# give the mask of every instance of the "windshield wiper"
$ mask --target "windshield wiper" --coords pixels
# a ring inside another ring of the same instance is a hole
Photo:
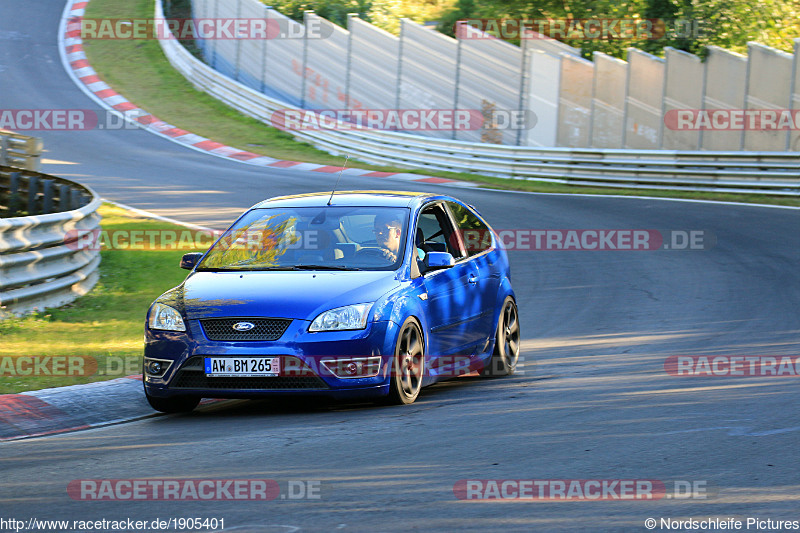
[[[244,264],[243,265],[235,268],[225,267],[220,267],[198,268],[197,271],[216,272],[237,272],[260,271],[291,271],[296,269],[293,267],[275,267],[277,266],[264,267],[252,266]]]
[[[201,267],[196,269],[196,271],[201,272],[231,272],[241,270],[236,268],[216,267]]]
[[[296,265],[292,268],[295,270],[326,270],[349,271],[357,271],[362,269],[355,267],[351,267],[340,265],[318,265],[303,264],[299,265]]]
[[[263,267],[253,266],[241,270],[264,271],[291,271],[296,269],[292,266],[271,266]]]

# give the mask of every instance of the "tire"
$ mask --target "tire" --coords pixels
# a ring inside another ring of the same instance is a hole
[[[421,328],[414,318],[408,318],[401,327],[394,353],[390,382],[390,391],[384,402],[395,405],[408,405],[413,403],[418,397],[421,388],[425,370],[424,339]]]
[[[496,330],[495,347],[488,365],[481,370],[481,375],[488,377],[498,377],[511,375],[515,372],[519,356],[520,338],[520,331],[517,307],[513,298],[509,296],[504,300]]]
[[[165,413],[187,413],[192,411],[199,403],[201,398],[193,396],[179,396],[162,398],[150,396],[145,392],[147,400],[153,409]]]

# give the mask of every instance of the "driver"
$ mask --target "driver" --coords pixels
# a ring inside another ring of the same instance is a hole
[[[394,263],[397,259],[401,243],[402,223],[398,215],[393,213],[377,214],[374,220],[374,231],[377,242],[384,256],[389,262]]]

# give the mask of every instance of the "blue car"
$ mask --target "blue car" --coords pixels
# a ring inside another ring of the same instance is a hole
[[[520,328],[507,255],[495,233],[474,208],[448,196],[420,193],[360,191],[285,196],[263,201],[241,215],[207,252],[184,254],[180,267],[192,270],[182,284],[164,293],[150,307],[146,318],[143,372],[144,392],[153,409],[171,413],[192,411],[202,398],[253,398],[289,394],[322,395],[340,398],[370,398],[394,404],[413,404],[424,385],[476,371],[489,377],[513,374],[519,356]]]

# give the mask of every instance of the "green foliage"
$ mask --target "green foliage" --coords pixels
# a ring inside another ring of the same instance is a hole
[[[374,3],[370,0],[276,0],[263,2],[272,7],[284,15],[302,23],[304,11],[313,11],[320,16],[343,27],[347,26],[347,14],[352,13],[358,14],[361,19],[371,22],[370,11]]]
[[[746,52],[747,42],[754,41],[788,52],[793,52],[793,39],[800,36],[800,0],[762,0],[758,3],[747,0],[625,0],[618,2],[607,0],[581,0],[570,2],[559,0],[544,0],[533,3],[526,0],[484,0],[477,4],[474,0],[458,0],[455,6],[441,17],[437,30],[452,36],[455,22],[462,19],[496,18],[533,19],[589,19],[593,18],[658,19],[664,21],[663,32],[657,39],[643,40],[620,39],[594,40],[564,40],[567,44],[581,49],[584,57],[590,58],[595,50],[624,59],[630,46],[658,55],[663,55],[663,49],[668,46],[703,56],[707,46],[714,45],[742,53]]]
[[[352,13],[357,14],[361,19],[371,23],[380,28],[394,34],[398,34],[401,18],[408,18],[416,22],[423,23],[429,21],[435,21],[453,7],[453,0],[374,0],[261,0],[266,4],[271,6],[281,13],[299,22],[303,20],[303,12],[307,10],[313,11],[318,15],[343,27],[347,27],[347,14]]]

